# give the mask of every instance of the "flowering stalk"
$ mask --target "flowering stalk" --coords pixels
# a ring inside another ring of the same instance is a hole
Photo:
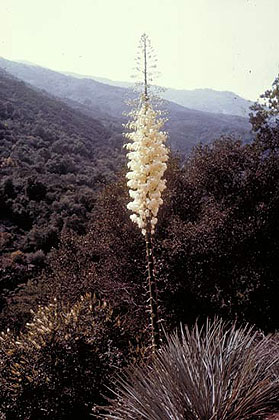
[[[155,263],[153,251],[153,246],[152,242],[151,229],[147,228],[145,233],[146,249],[147,266],[148,274],[148,297],[149,295],[148,304],[150,318],[151,340],[151,344],[152,352],[154,353],[157,346],[159,345],[160,337],[159,319],[158,312],[158,300],[157,293],[156,280],[154,268]]]
[[[139,109],[134,114],[134,120],[127,125],[133,131],[124,135],[133,142],[124,145],[130,151],[127,155],[129,161],[127,165],[130,170],[126,175],[128,179],[129,195],[133,200],[126,207],[134,213],[130,217],[132,221],[136,223],[145,236],[148,225],[151,230],[151,234],[154,234],[159,207],[163,202],[161,195],[166,187],[166,181],[162,178],[167,167],[168,153],[165,143],[167,136],[165,132],[159,131],[165,120],[157,118],[158,112],[153,110],[149,102],[145,100],[143,95],[143,102]]]
[[[166,163],[168,159],[168,151],[165,145],[167,134],[161,130],[165,121],[161,116],[160,111],[154,110],[151,104],[148,91],[147,68],[147,38],[144,34],[141,39],[143,46],[143,59],[144,91],[140,98],[138,108],[131,112],[132,120],[127,124],[127,128],[132,130],[124,135],[131,141],[124,146],[130,151],[127,154],[129,161],[127,165],[130,170],[126,175],[128,179],[129,194],[132,200],[126,207],[134,213],[130,217],[133,222],[137,224],[145,238],[148,275],[148,306],[150,314],[150,325],[151,331],[152,351],[154,352],[159,343],[158,305],[157,300],[156,282],[154,270],[154,260],[152,239],[158,219],[157,218],[158,211],[163,202],[161,195],[166,186],[166,181],[162,178],[167,167]]]

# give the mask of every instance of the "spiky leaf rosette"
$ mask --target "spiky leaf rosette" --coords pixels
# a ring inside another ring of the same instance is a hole
[[[161,195],[166,187],[166,180],[162,178],[167,167],[166,163],[168,159],[168,150],[165,144],[167,138],[167,134],[161,130],[165,120],[160,117],[160,112],[154,110],[148,101],[143,100],[141,106],[131,113],[133,120],[126,125],[132,132],[124,134],[131,142],[126,144],[126,148],[130,151],[127,155],[129,161],[127,166],[131,170],[125,175],[128,179],[129,194],[132,200],[126,207],[134,213],[130,217],[132,221],[138,225],[144,236],[149,222],[151,226],[151,233],[154,233],[159,207],[163,202]]]
[[[264,336],[247,325],[239,328],[234,324],[229,324],[219,319],[205,323],[205,327],[199,328],[197,323],[191,331],[188,327],[167,337],[167,344],[158,351],[152,363],[129,369],[117,380],[115,388],[116,401],[112,401],[112,406],[106,408],[108,413],[102,417],[106,419],[123,420],[171,420],[238,420],[259,419],[268,414],[278,407],[279,388],[278,383],[278,348],[274,336]]]

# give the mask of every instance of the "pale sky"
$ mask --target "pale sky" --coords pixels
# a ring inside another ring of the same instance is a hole
[[[254,100],[270,86],[279,71],[279,0],[0,0],[0,56],[12,60],[25,60],[56,70],[109,78],[113,80],[130,81],[139,39],[142,33],[147,33],[157,54],[161,78],[155,82],[168,87],[183,89],[208,88],[219,90],[230,90],[248,99]]]

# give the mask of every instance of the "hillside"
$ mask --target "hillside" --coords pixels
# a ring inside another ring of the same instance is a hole
[[[87,79],[78,79],[34,66],[10,63],[12,67],[34,86],[29,86],[3,70],[0,73],[0,126],[1,182],[0,187],[2,274],[2,288],[13,288],[37,266],[43,263],[45,256],[53,246],[57,246],[59,234],[64,227],[71,227],[79,233],[85,232],[87,223],[94,205],[96,193],[102,185],[114,179],[116,171],[124,165],[122,126],[123,120],[124,100],[127,90],[123,88],[116,88]],[[169,145],[176,150],[186,154],[198,141],[209,142],[218,137],[230,133],[240,136],[245,140],[249,140],[249,124],[245,118],[208,113],[187,109],[176,104],[167,103],[169,117],[166,127],[169,133]],[[58,95],[64,100],[54,98],[51,93]],[[13,285],[8,285],[9,278],[13,278]]]
[[[0,240],[2,259],[2,281],[0,288],[9,287],[7,282],[10,276],[15,284],[24,278],[23,268],[32,271],[33,264],[41,263],[52,246],[57,246],[59,233],[63,227],[70,227],[80,233],[84,232],[85,227],[95,200],[95,194],[103,184],[114,179],[115,173],[123,164],[123,158],[114,144],[119,144],[119,139],[100,122],[73,109],[62,102],[34,90],[0,69],[0,172],[1,176],[0,189]],[[21,269],[11,276],[11,267]]]
[[[124,121],[123,112],[128,109],[125,105],[125,99],[131,97],[131,92],[125,88],[112,86],[87,78],[80,78],[69,76],[40,67],[17,63],[2,59],[0,59],[0,67],[4,68],[17,77],[27,82],[40,89],[44,89],[49,93],[61,98],[71,106],[81,111],[98,119],[120,133],[123,121]],[[207,143],[222,135],[231,134],[242,137],[245,141],[249,141],[251,137],[250,130],[250,124],[246,118],[231,115],[217,114],[210,112],[203,112],[186,108],[175,103],[166,101],[165,106],[168,112],[168,129],[171,147],[183,153],[188,153],[194,145],[200,142]]]

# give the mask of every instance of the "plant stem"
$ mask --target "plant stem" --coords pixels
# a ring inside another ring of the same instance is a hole
[[[144,37],[144,44],[143,48],[144,58],[144,95],[145,101],[148,101],[148,91],[147,70],[147,50],[146,37]]]
[[[154,354],[159,344],[160,335],[159,335],[158,310],[157,293],[156,280],[154,270],[154,259],[150,219],[147,223],[145,238],[146,244],[146,252],[148,275],[148,297],[147,306],[149,309],[150,318],[151,340],[151,344],[152,354]],[[147,37],[144,33],[143,40],[144,69],[144,92],[145,112],[146,112],[149,99],[148,92],[148,80],[147,57]]]
[[[147,305],[149,309],[150,317],[151,341],[151,346],[153,355],[155,353],[156,349],[159,345],[160,335],[158,319],[158,312],[157,293],[156,280],[154,272],[154,260],[153,247],[151,235],[151,227],[149,222],[146,229],[145,239],[146,243],[147,270],[148,268],[148,298]]]

